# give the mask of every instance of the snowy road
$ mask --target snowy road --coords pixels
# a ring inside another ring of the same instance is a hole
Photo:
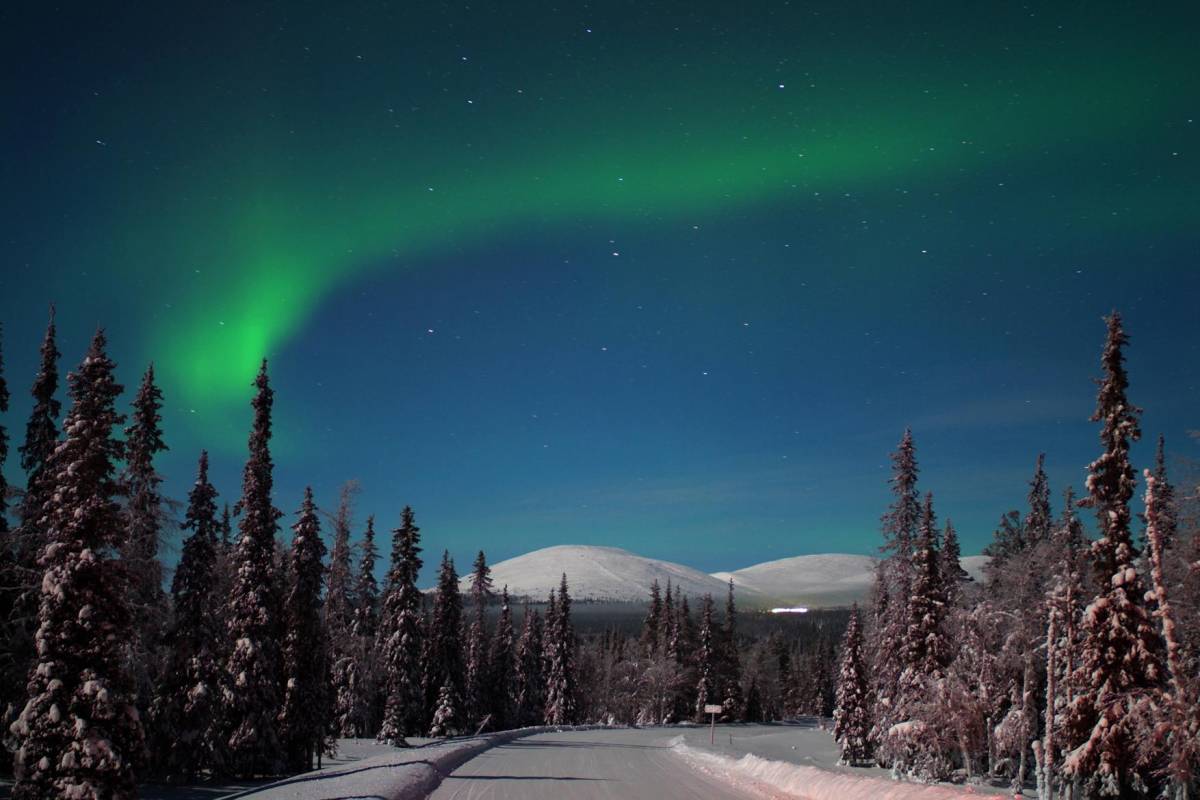
[[[668,729],[631,730],[623,729],[547,733],[520,739],[482,753],[452,772],[430,797],[436,800],[638,800],[649,798],[656,800],[739,800],[764,797],[760,794],[747,792],[699,772],[670,751],[670,742],[680,731]]]

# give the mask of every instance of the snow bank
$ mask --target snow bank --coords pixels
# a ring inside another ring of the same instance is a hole
[[[229,796],[225,800],[248,798],[255,800],[322,800],[326,798],[369,798],[373,800],[421,800],[433,792],[448,774],[477,755],[491,748],[525,736],[541,733],[588,728],[556,727],[532,727],[473,737],[456,739],[410,748],[398,748],[386,754],[362,759],[336,768],[300,774],[272,784]]]
[[[695,768],[734,784],[754,784],[806,800],[958,800],[968,798],[975,800],[982,796],[970,787],[955,788],[945,786],[898,782],[890,779],[841,773],[815,767],[765,759],[749,754],[736,759],[689,746],[679,736],[672,741],[672,751],[686,760]]]

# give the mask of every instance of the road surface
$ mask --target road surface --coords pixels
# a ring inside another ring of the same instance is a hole
[[[549,733],[526,737],[492,749],[473,758],[450,774],[430,797],[435,800],[689,800],[742,800],[765,797],[698,772],[670,751],[670,741],[681,732],[673,729],[619,729]]]

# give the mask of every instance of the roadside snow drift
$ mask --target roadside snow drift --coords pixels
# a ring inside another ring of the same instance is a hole
[[[434,791],[446,775],[478,754],[491,748],[522,737],[562,729],[550,727],[533,727],[409,748],[400,748],[386,754],[363,759],[336,768],[299,774],[273,784],[229,796],[225,799],[250,798],[254,800],[324,800],[328,798],[370,798],[374,800],[421,800]]]
[[[734,784],[747,784],[761,786],[807,800],[977,800],[981,795],[968,788],[960,789],[943,786],[899,782],[883,778],[846,774],[814,767],[764,759],[749,753],[736,759],[688,746],[680,737],[672,742],[672,750],[696,768]]]

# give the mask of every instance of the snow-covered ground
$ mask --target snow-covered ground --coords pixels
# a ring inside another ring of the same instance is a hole
[[[870,556],[845,554],[822,554],[792,557],[763,563],[728,573],[715,573],[714,577],[724,580],[732,579],[739,595],[754,595],[769,598],[773,603],[809,607],[847,606],[854,602],[862,602],[869,594],[874,577],[876,560]]]

